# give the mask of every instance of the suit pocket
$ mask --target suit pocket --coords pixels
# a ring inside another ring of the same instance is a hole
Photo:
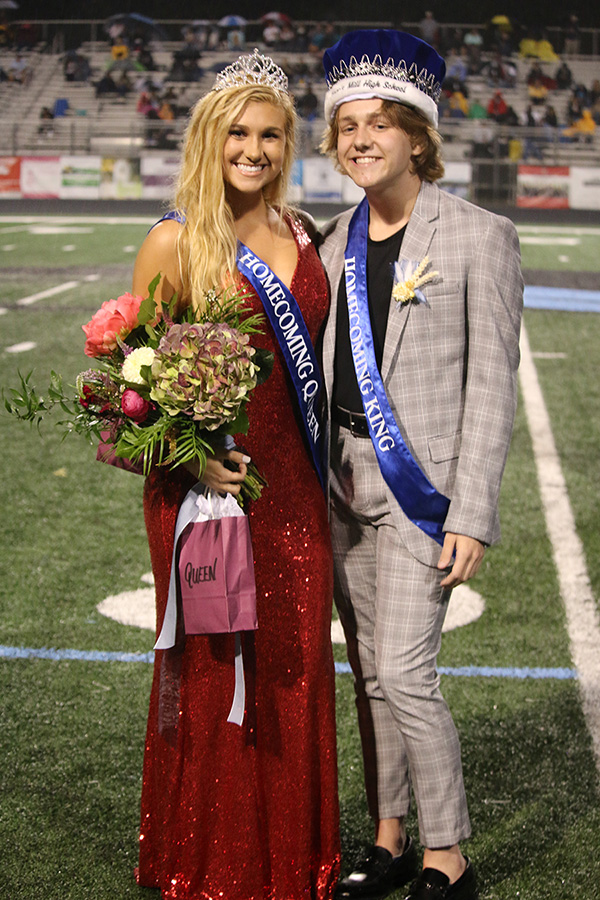
[[[453,459],[458,458],[460,448],[462,431],[458,431],[452,433],[433,437],[428,439],[428,446],[430,458],[434,463],[442,463]]]

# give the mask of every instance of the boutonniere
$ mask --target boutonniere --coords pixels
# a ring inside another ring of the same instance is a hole
[[[427,256],[419,263],[408,260],[403,260],[394,264],[394,279],[392,291],[392,298],[397,302],[404,305],[412,301],[423,303],[427,302],[423,293],[419,288],[440,274],[436,271],[425,272],[429,265],[429,257]]]

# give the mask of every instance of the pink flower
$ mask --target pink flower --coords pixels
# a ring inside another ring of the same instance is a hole
[[[91,357],[98,357],[111,354],[117,347],[117,337],[124,339],[137,325],[137,318],[141,303],[143,302],[141,297],[127,293],[114,300],[105,301],[87,325],[82,326],[87,338],[84,349],[85,354]]]
[[[126,389],[122,396],[121,403],[121,407],[124,414],[135,422],[140,423],[146,419],[150,408],[150,403],[133,389]]]

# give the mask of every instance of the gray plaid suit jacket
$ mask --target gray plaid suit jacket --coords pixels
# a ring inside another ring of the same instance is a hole
[[[498,495],[510,442],[516,405],[519,341],[523,288],[517,232],[511,222],[441,190],[435,184],[423,183],[407,227],[399,258],[419,262],[428,255],[430,267],[440,274],[422,288],[427,302],[400,305],[391,299],[381,373],[393,414],[410,451],[434,486],[451,500],[444,530],[473,537],[489,545],[499,540]],[[333,219],[321,232],[320,254],[330,282],[331,308],[323,344],[323,368],[329,402],[332,394],[337,298],[349,223],[353,209]],[[396,527],[410,552],[425,564],[436,565],[441,548],[405,516],[389,489],[390,506]]]

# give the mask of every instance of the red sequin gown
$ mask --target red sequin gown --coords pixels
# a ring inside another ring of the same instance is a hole
[[[255,389],[248,407],[250,430],[240,441],[267,479],[268,487],[249,512],[256,572],[258,631],[242,636],[246,684],[246,713],[242,727],[226,722],[234,693],[234,635],[186,636],[183,650],[157,651],[145,749],[141,812],[139,884],[162,889],[163,898],[182,900],[326,900],[332,896],[339,870],[339,849],[333,665],[330,641],[332,562],[325,501],[305,443],[292,386],[274,335],[265,319],[264,333],[253,341],[275,352],[274,371],[264,384]],[[145,483],[144,508],[156,588],[158,630],[162,623],[167,597],[175,524],[179,505],[193,481],[186,473],[154,470]],[[327,287],[317,255],[300,225],[291,223],[298,248],[298,263],[291,286],[314,342],[327,312]],[[261,302],[253,295],[253,310],[261,311]]]

